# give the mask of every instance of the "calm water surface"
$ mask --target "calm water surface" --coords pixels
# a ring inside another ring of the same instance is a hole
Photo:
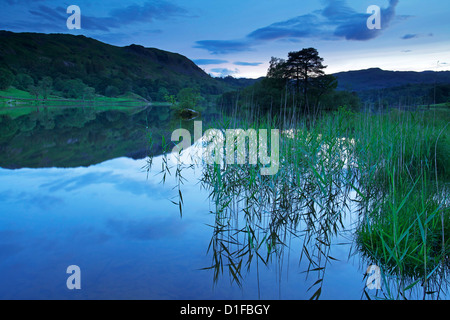
[[[305,274],[308,264],[299,260],[303,241],[296,237],[289,238],[289,246],[265,265],[256,258],[249,268],[242,268],[242,282],[239,286],[226,271],[215,281],[213,270],[206,268],[212,265],[212,253],[208,248],[213,235],[214,216],[210,213],[215,207],[208,198],[209,191],[199,185],[198,180],[203,172],[198,168],[187,169],[182,173],[186,180],[182,188],[184,205],[182,218],[178,207],[170,201],[177,195],[173,175],[163,185],[156,169],[147,174],[145,169],[148,131],[154,133],[170,132],[170,125],[162,129],[161,124],[167,114],[153,109],[126,111],[73,110],[37,111],[14,118],[2,117],[2,127],[9,125],[10,131],[2,132],[0,147],[1,154],[0,187],[0,299],[310,299],[315,289],[308,290],[318,278],[313,273]],[[330,255],[335,258],[327,266],[322,288],[321,299],[361,299],[366,285],[364,274],[368,266],[358,255],[351,255],[353,240],[350,233],[340,235],[333,240]],[[66,268],[71,265],[78,265],[81,270],[81,290],[68,290]],[[348,212],[344,224],[350,228],[357,219]],[[153,168],[161,168],[162,156],[153,159]]]

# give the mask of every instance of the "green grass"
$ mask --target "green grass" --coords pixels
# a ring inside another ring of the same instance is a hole
[[[35,99],[32,95],[27,92],[17,89],[13,87],[11,87],[5,90],[0,90],[0,108],[6,107],[8,106],[7,102],[12,100],[21,99]],[[13,98],[8,98],[11,97]]]
[[[143,106],[149,104],[143,98],[131,92],[117,97],[108,97],[97,95],[94,100],[85,100],[67,99],[51,94],[47,100],[40,99],[36,100],[34,96],[27,92],[10,86],[8,89],[0,91],[0,115],[7,115],[14,119],[23,115],[26,115],[36,111],[36,109],[45,107],[48,108],[71,107],[94,107],[99,110],[126,110],[126,108]],[[158,106],[167,106],[163,103],[154,103]]]
[[[431,293],[437,293],[439,285],[444,281],[448,272],[449,235],[450,227],[449,213],[450,151],[450,113],[448,109],[437,109],[411,113],[396,111],[381,115],[358,115],[354,121],[355,156],[357,167],[359,190],[361,194],[361,223],[357,231],[357,241],[359,249],[371,261],[381,267],[388,278],[397,280],[395,284],[396,292],[391,292],[387,286],[383,294],[389,298],[404,298],[416,288],[416,295],[426,299]]]
[[[29,99],[33,99],[34,97],[30,94],[28,92],[17,89],[13,87],[9,87],[8,89],[4,90],[0,90],[0,96],[11,96],[17,98]]]
[[[145,99],[136,94],[129,92],[123,95],[116,97],[109,97],[98,95],[92,100],[72,99],[68,99],[60,97],[56,95],[52,94],[45,100],[41,97],[37,100],[34,96],[27,92],[22,90],[17,89],[13,87],[9,87],[8,89],[0,91],[0,107],[7,107],[12,105],[14,106],[22,104],[55,104],[59,105],[88,103],[95,102],[120,104],[121,103],[130,103],[141,104],[145,103]],[[10,101],[10,104],[6,103]]]

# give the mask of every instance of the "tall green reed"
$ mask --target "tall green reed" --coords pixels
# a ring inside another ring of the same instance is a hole
[[[422,287],[421,299],[429,298],[433,293],[438,298],[443,283],[446,284],[448,271],[448,240],[445,235],[448,234],[449,222],[447,158],[442,157],[448,147],[440,142],[448,140],[447,123],[445,117],[436,120],[426,113],[393,112],[380,115],[366,115],[360,114],[356,122],[353,136],[355,140],[355,159],[358,172],[358,188],[363,200],[360,207],[362,220],[357,232],[358,247],[368,259],[382,267],[386,279],[394,282],[391,286],[397,288],[395,293],[386,286],[384,294],[386,298],[405,299],[415,291],[417,297],[417,287]],[[441,181],[441,188],[437,187]]]
[[[448,112],[437,118],[429,114],[397,112],[382,114],[357,113],[341,108],[337,111],[311,120],[284,113],[274,116],[261,116],[255,108],[248,115],[223,116],[210,124],[210,128],[219,128],[224,132],[228,129],[281,129],[280,170],[274,176],[261,176],[260,165],[203,164],[200,182],[209,192],[209,196],[214,207],[211,212],[214,216],[213,232],[208,249],[212,256],[212,265],[204,269],[213,270],[214,283],[226,271],[232,281],[240,286],[252,265],[267,265],[272,262],[281,264],[285,256],[285,249],[297,245],[302,249],[298,259],[307,263],[306,272],[308,276],[315,276],[316,280],[309,289],[314,289],[313,299],[320,298],[327,267],[335,258],[330,255],[333,238],[347,227],[343,222],[344,215],[349,213],[352,204],[358,204],[361,219],[355,233],[357,248],[366,259],[382,268],[386,298],[406,298],[407,294],[422,288],[424,298],[431,296],[431,292],[438,293],[447,282],[449,242],[448,195]],[[176,171],[179,200],[172,203],[179,205],[181,215],[183,202],[181,190],[182,172],[187,166],[178,166]],[[162,181],[171,168],[164,160],[167,150],[163,154]],[[356,191],[356,198],[350,198],[351,191]]]

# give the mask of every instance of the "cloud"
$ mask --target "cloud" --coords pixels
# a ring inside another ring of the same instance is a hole
[[[385,30],[388,28],[395,17],[395,9],[399,2],[399,0],[390,0],[388,8],[381,8],[381,29],[367,29],[367,20],[370,15],[366,13],[364,14],[358,13],[350,9],[347,9],[339,15],[332,18],[331,21],[340,22],[333,35],[344,38],[347,40],[355,40],[364,41],[376,38]],[[334,2],[343,2],[341,1],[331,1]],[[334,4],[330,4],[331,7]]]
[[[62,198],[50,195],[41,194],[37,194],[30,192],[24,192],[26,191],[20,193],[11,195],[9,200],[17,202],[24,203],[27,205],[34,207],[38,207],[43,210],[47,210],[56,206],[64,203],[64,200]]]
[[[66,25],[66,21],[69,16],[66,12],[67,8],[61,7],[52,8],[45,5],[40,5],[30,9],[27,11],[33,16],[37,17],[39,21],[28,21],[27,24],[28,30],[31,26],[35,31],[48,30],[54,31],[63,30],[67,30]],[[119,28],[121,24],[120,20],[115,17],[94,17],[84,14],[83,9],[81,12],[81,26],[83,30],[98,31],[103,31],[108,32],[112,28]]]
[[[358,13],[347,5],[345,0],[325,0],[325,7],[312,13],[299,16],[283,21],[277,22],[267,26],[254,30],[242,39],[234,40],[202,40],[196,42],[195,47],[207,50],[213,54],[223,54],[253,50],[255,46],[263,44],[272,41],[295,41],[307,39],[335,40],[340,39],[359,41],[365,41],[373,39],[381,35],[381,33],[389,27],[391,22],[396,18],[395,10],[400,0],[390,0],[387,8],[381,8],[380,12],[381,16],[382,29],[367,29],[367,19],[372,15],[367,13]],[[408,17],[402,16],[401,19],[405,19]]]
[[[416,38],[418,37],[418,34],[407,34],[403,36],[402,35],[401,39],[405,39],[404,40]]]
[[[329,1],[325,1],[329,4],[321,11],[321,15],[330,20],[330,21],[341,22],[346,22],[347,17],[354,16],[356,12],[347,5],[345,0],[327,0]]]
[[[133,4],[128,6],[124,8],[115,9],[111,11],[111,17],[116,18],[120,23],[128,24],[138,22],[151,22],[154,20],[166,20],[173,17],[182,16],[188,16],[188,12],[187,10],[172,3],[168,2],[164,0],[155,0],[151,1],[147,1],[142,5]]]
[[[146,241],[151,240],[165,239],[167,238],[174,239],[178,238],[187,230],[188,226],[185,221],[181,222],[180,218],[168,217],[163,218],[159,217],[155,217],[150,219],[132,221],[111,219],[106,222],[106,225],[113,231],[123,237],[129,239]]]
[[[258,29],[250,33],[247,37],[252,39],[256,41],[261,40],[265,41],[270,40],[275,40],[283,38],[300,38],[309,37],[318,32],[319,18],[314,15],[310,14],[293,18],[286,21],[275,23],[266,27]]]
[[[28,10],[30,14],[39,18],[36,22],[32,21],[27,22],[28,28],[32,27],[35,30],[41,30],[43,29],[55,31],[56,30],[67,30],[66,25],[66,21],[69,16],[66,12],[67,8],[59,7],[53,8],[43,5]],[[94,17],[84,14],[82,9],[81,14],[81,28],[85,30],[110,32],[110,28],[116,28],[120,27],[119,20],[113,17]],[[44,28],[42,26],[43,23]]]
[[[47,189],[50,193],[60,191],[64,191],[70,193],[93,185],[106,184],[112,185],[115,189],[135,195],[145,195],[151,198],[158,197],[167,197],[166,191],[159,188],[158,185],[149,185],[146,181],[138,182],[125,177],[120,174],[116,174],[111,171],[94,171],[73,177],[68,176],[60,179],[44,183],[39,188]]]
[[[60,27],[55,26],[55,23],[44,22],[35,24],[31,26],[29,21],[20,20],[16,20],[12,22],[8,22],[7,24],[3,23],[0,20],[0,29],[8,30],[21,31],[30,31],[30,25],[31,27],[32,32],[48,32],[50,29],[52,32],[57,31],[67,31],[67,29],[64,21],[64,26],[58,26]]]
[[[245,39],[241,40],[205,40],[197,41],[194,47],[197,48],[205,49],[209,51],[213,54],[224,54],[236,52],[248,51],[252,51],[252,46],[251,39]]]
[[[401,39],[406,40],[417,38],[424,37],[432,37],[434,36],[433,33],[430,33],[425,35],[423,34],[405,34],[405,35],[401,37]]]
[[[241,72],[237,69],[233,70],[226,68],[214,68],[210,70],[210,72],[215,73],[217,76],[222,77],[232,76],[232,75],[240,73]]]
[[[213,59],[197,59],[192,61],[198,65],[211,65],[227,63],[228,62],[227,60]]]
[[[112,29],[119,29],[125,26],[141,23],[149,23],[158,20],[166,20],[178,17],[191,17],[188,11],[184,8],[164,0],[153,0],[147,1],[142,4],[133,4],[118,8],[113,9],[104,17],[93,16],[86,8],[85,12],[83,5],[81,8],[81,29],[91,31],[101,31],[108,32]],[[66,11],[67,7],[58,6],[52,7],[27,0],[18,1],[8,0],[9,5],[21,5],[26,4],[28,9],[26,11],[31,15],[32,19],[27,19],[26,23],[17,18],[12,21],[8,22],[9,30],[11,27],[21,30],[45,31],[52,32],[66,30],[66,22],[69,15]]]
[[[241,66],[258,66],[262,64],[261,62],[235,62],[232,64],[236,65]]]
[[[64,8],[59,7],[55,9],[53,9],[49,7],[44,5],[40,5],[35,9],[31,9],[28,11],[32,14],[51,22],[58,22],[63,21],[64,23],[67,19],[68,15],[66,14],[66,10],[64,10]]]

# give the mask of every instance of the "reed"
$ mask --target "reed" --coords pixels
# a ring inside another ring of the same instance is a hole
[[[413,296],[413,289],[422,288],[422,292],[418,294],[416,289],[415,297],[426,298],[433,294],[438,298],[443,283],[447,285],[449,241],[445,238],[449,231],[448,174],[449,163],[448,150],[448,117],[444,114],[439,118],[426,113],[393,112],[386,115],[368,116],[356,122],[355,139],[355,158],[358,170],[358,181],[361,192],[365,194],[364,201],[361,205],[361,223],[356,232],[358,247],[367,258],[383,268],[383,272],[388,279],[396,279],[394,286],[396,293],[385,288],[385,298],[404,298]]]
[[[296,244],[302,249],[298,261],[306,261],[306,274],[317,278],[312,286],[312,299],[320,299],[327,267],[335,258],[330,255],[333,238],[341,232],[353,232],[357,251],[370,264],[377,264],[382,270],[384,282],[383,298],[402,299],[420,291],[421,298],[439,298],[439,294],[448,283],[449,223],[449,201],[450,135],[448,110],[425,112],[407,112],[393,111],[383,114],[356,113],[341,107],[337,112],[324,114],[312,120],[280,112],[278,116],[261,115],[253,108],[247,116],[234,110],[231,116],[223,115],[209,126],[213,128],[228,129],[278,129],[282,131],[280,147],[279,171],[274,176],[261,176],[259,165],[202,164],[201,186],[207,189],[213,206],[214,224],[208,251],[212,257],[212,264],[204,269],[212,270],[215,283],[226,271],[233,283],[241,286],[252,265],[278,263],[280,267],[286,254],[285,249]],[[355,204],[358,208],[359,222],[356,228],[344,224],[345,215],[350,213]],[[179,200],[172,202],[180,206],[180,215],[183,201],[181,191],[183,167],[176,167],[176,172]],[[167,161],[163,161],[162,180],[170,170]]]

